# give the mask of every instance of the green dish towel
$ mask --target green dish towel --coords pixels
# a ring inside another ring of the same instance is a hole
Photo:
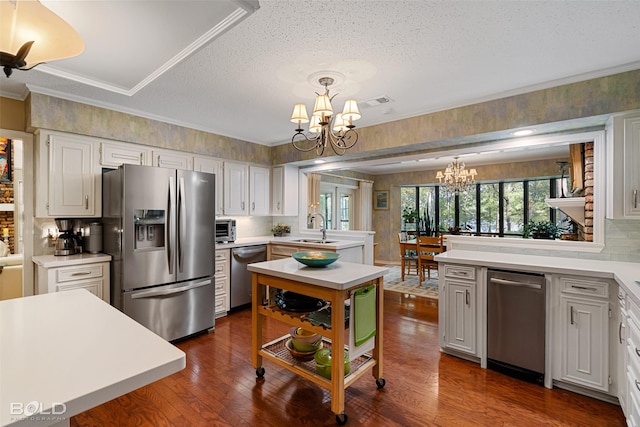
[[[370,285],[356,291],[354,298],[354,335],[355,345],[359,346],[367,341],[371,338],[376,335],[376,285]]]

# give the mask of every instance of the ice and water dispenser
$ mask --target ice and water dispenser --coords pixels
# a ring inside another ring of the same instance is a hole
[[[134,210],[134,230],[135,234],[134,249],[140,249],[161,248],[165,246],[165,210]]]

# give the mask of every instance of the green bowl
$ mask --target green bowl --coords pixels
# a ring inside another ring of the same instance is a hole
[[[292,257],[301,263],[307,266],[312,267],[324,267],[334,262],[338,259],[340,255],[335,252],[323,251],[304,251],[302,252],[297,252],[292,254]]]
[[[322,344],[322,337],[319,337],[315,343],[309,343],[292,338],[292,345],[294,349],[300,352],[308,352],[315,351],[321,348]]]
[[[328,379],[331,379],[332,362],[331,353],[331,349],[320,349],[315,353],[314,358],[316,365],[316,373],[319,375]],[[350,370],[350,364],[348,351],[345,350],[344,357],[344,372],[345,376],[349,374]]]

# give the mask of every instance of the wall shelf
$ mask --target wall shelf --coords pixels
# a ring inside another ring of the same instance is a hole
[[[548,206],[561,210],[575,222],[583,226],[585,225],[585,215],[584,211],[585,203],[585,197],[572,197],[568,198],[550,198],[544,199]]]

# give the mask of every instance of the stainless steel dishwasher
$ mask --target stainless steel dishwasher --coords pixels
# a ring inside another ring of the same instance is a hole
[[[532,382],[543,384],[545,369],[545,301],[546,283],[544,275],[537,274],[495,270],[489,269],[488,274],[487,307],[487,344],[488,368]]]
[[[251,278],[251,274],[247,269],[248,264],[257,262],[266,261],[267,249],[267,245],[259,245],[255,246],[250,246],[234,248],[231,251],[230,296],[230,309],[235,309],[251,304],[251,289],[252,285]]]

